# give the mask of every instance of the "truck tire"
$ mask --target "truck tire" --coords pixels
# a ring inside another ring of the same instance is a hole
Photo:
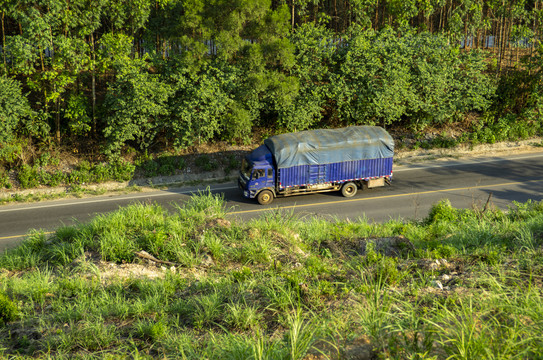
[[[341,190],[342,195],[345,197],[352,197],[356,194],[358,189],[356,184],[352,182],[348,182],[344,184]]]
[[[269,190],[263,190],[258,194],[257,199],[258,203],[262,205],[266,205],[272,203],[272,202],[274,198],[273,193]]]

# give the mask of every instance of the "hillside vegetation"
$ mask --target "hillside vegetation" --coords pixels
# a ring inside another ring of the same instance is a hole
[[[257,143],[271,134],[313,128],[327,128],[359,124],[376,124],[403,129],[406,134],[418,135],[429,126],[462,124],[464,137],[459,138],[444,131],[439,138],[443,143],[495,141],[500,138],[517,139],[541,134],[543,48],[541,42],[543,4],[541,0],[506,1],[472,0],[423,1],[283,0],[238,1],[222,0],[176,0],[125,2],[106,0],[9,0],[0,2],[1,33],[0,62],[0,188],[69,185],[131,177],[130,167],[148,164],[150,170],[168,174],[184,165],[175,156],[201,145]],[[93,172],[85,178],[78,176],[90,167]],[[154,162],[159,154],[172,160]]]
[[[60,228],[50,237],[35,231],[21,245],[0,256],[0,355],[9,358],[127,358],[238,359],[357,359],[390,358],[434,359],[539,358],[543,352],[543,203],[515,204],[508,212],[492,208],[463,210],[452,208],[447,200],[434,205],[427,217],[420,221],[393,220],[380,225],[360,219],[356,221],[331,221],[315,218],[300,219],[279,210],[270,210],[259,219],[244,223],[230,217],[221,197],[202,192],[172,213],[156,205],[134,205],[97,217],[87,224]]]

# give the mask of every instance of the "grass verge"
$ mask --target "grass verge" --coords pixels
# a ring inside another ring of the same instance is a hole
[[[543,353],[543,202],[518,203],[506,212],[493,209],[456,210],[446,200],[435,205],[427,217],[421,222],[390,221],[385,224],[301,219],[277,210],[249,223],[230,222],[222,197],[202,192],[172,214],[159,206],[138,204],[93,219],[90,223],[60,228],[50,237],[35,231],[21,245],[0,256],[0,354],[5,357],[76,358],[292,359],[343,359],[410,358],[418,359],[536,358]]]

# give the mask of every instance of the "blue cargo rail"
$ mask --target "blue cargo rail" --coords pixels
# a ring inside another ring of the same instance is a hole
[[[270,204],[276,196],[289,196],[307,193],[331,191],[341,191],[344,196],[353,197],[359,188],[369,188],[383,186],[391,181],[392,173],[394,144],[392,138],[384,129],[374,126],[358,126],[339,129],[314,130],[274,136],[265,140],[264,144],[256,149],[243,160],[238,183],[246,198],[256,198],[260,204]]]
[[[392,177],[392,170],[393,158],[385,158],[383,159],[371,159],[319,165],[305,165],[281,169],[279,170],[278,183],[280,189],[298,186],[303,186],[327,183],[368,180],[378,178],[385,176]]]

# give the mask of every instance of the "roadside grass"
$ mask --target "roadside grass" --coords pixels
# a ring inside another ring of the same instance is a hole
[[[89,189],[84,188],[79,185],[69,187],[66,191],[62,191],[49,193],[40,193],[20,194],[16,193],[9,197],[4,197],[0,198],[0,205],[3,205],[20,202],[36,202],[60,199],[73,198],[81,198],[87,196],[96,196],[103,195],[107,193],[121,194],[141,192],[143,188],[133,185],[118,189],[106,190],[105,188]]]
[[[52,236],[33,231],[21,245],[0,255],[0,357],[70,358],[295,359],[361,359],[384,358],[438,359],[537,358],[543,351],[543,202],[516,203],[507,212],[495,208],[454,209],[446,199],[434,205],[426,218],[419,221],[392,220],[381,225],[364,220],[350,221],[297,218],[292,212],[272,211],[256,220],[245,223],[232,219],[222,197],[202,191],[172,213],[157,205],[137,204],[95,218],[88,223],[58,228]]]

